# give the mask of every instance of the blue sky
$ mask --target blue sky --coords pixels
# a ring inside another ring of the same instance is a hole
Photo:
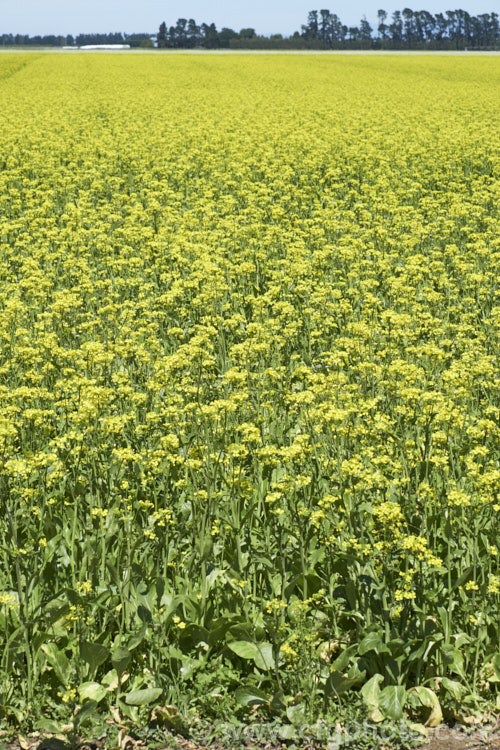
[[[393,10],[410,7],[416,10],[425,9],[433,13],[449,9],[462,8],[474,14],[498,10],[498,0],[419,0],[415,2],[405,0],[401,2],[378,0],[269,0],[215,0],[211,3],[204,0],[0,0],[0,33],[57,34],[118,31],[127,32],[156,32],[160,23],[165,20],[169,26],[179,17],[193,18],[198,22],[215,22],[218,28],[225,26],[238,30],[244,27],[254,27],[258,33],[267,34],[279,32],[289,34],[296,30],[306,21],[308,10],[326,8],[338,14],[344,24],[357,25],[364,14],[374,26],[378,8],[385,8],[390,14]]]

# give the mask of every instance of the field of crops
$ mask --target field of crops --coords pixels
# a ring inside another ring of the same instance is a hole
[[[33,53],[0,57],[0,709],[4,722],[53,729],[77,712],[76,724],[118,707],[121,717],[140,724],[161,716],[167,723],[224,717],[285,722],[285,728],[355,709],[374,720],[431,721],[500,708],[500,210],[500,58],[322,56],[54,55]]]

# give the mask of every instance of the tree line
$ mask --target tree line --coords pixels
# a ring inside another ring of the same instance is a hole
[[[337,15],[327,10],[311,11],[308,16],[307,24],[302,27],[302,37],[312,42],[317,42],[328,48],[337,48],[353,43],[364,46],[393,49],[454,49],[496,47],[500,41],[500,27],[498,14],[494,12],[481,14],[474,16],[461,9],[433,14],[425,10],[414,11],[408,7],[401,11],[395,11],[390,18],[385,10],[378,10],[378,23],[375,35],[366,18],[362,19],[359,26],[349,27],[343,24]]]
[[[70,46],[78,46],[100,44],[127,44],[133,47],[153,47],[153,43],[151,39],[152,34],[144,33],[137,33],[129,34],[118,32],[112,33],[101,33],[79,34],[76,37],[72,35],[48,35],[42,36],[38,35],[32,36],[20,34],[0,34],[0,45],[5,46],[49,46],[53,47]]]
[[[174,26],[167,27],[165,21],[161,24],[157,38],[159,48],[287,48],[320,49],[443,49],[494,48],[500,44],[500,27],[498,14],[494,12],[474,16],[463,10],[451,10],[433,15],[427,11],[416,11],[406,8],[401,11],[397,10],[391,16],[383,9],[379,10],[377,28],[373,29],[366,17],[362,18],[358,26],[346,26],[336,14],[327,9],[310,11],[305,24],[290,37],[276,34],[267,37],[258,35],[251,27],[237,32],[230,28],[225,27],[218,31],[214,23],[198,25],[194,19],[179,18]]]
[[[244,49],[441,49],[494,49],[500,46],[500,30],[499,15],[495,12],[472,15],[461,9],[433,14],[425,10],[415,11],[409,8],[393,12],[391,16],[383,9],[378,11],[376,29],[372,27],[364,16],[357,26],[346,26],[336,14],[327,9],[309,11],[306,24],[301,26],[301,30],[287,36],[278,33],[268,36],[258,35],[254,28],[246,28],[236,31],[227,27],[217,30],[215,23],[202,23],[198,25],[194,19],[179,18],[175,24],[170,26],[162,21],[157,36],[157,47],[162,48],[197,48],[212,49],[221,48]],[[110,33],[106,34],[85,34],[61,36],[52,35],[30,37],[26,35],[0,34],[0,44],[4,46],[19,45],[42,46],[80,46],[94,44],[128,44],[132,47],[144,47],[153,46],[150,34],[134,34]]]

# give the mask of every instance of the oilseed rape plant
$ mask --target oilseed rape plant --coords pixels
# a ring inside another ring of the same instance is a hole
[[[45,729],[113,712],[129,722],[220,717],[284,720],[287,725],[345,713],[350,704],[374,721],[406,719],[423,724],[500,708],[500,366],[500,59],[496,57],[269,55],[57,55],[33,53],[0,57],[0,632],[0,711],[5,722]]]

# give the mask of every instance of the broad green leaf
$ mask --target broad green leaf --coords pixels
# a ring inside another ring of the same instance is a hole
[[[47,644],[42,644],[41,649],[46,656],[49,663],[52,667],[62,685],[65,686],[70,683],[71,667],[68,659],[64,653],[57,647],[55,643],[45,643]]]
[[[240,657],[244,659],[254,659],[258,653],[258,649],[255,643],[247,641],[240,641],[236,640],[228,643],[228,648]]]
[[[40,717],[35,723],[35,728],[44,732],[48,732],[53,735],[64,734],[63,729],[64,723],[59,723],[45,717]]]
[[[77,727],[94,713],[97,707],[97,703],[93,700],[89,700],[82,706],[75,716],[73,720],[75,727]]]
[[[112,669],[102,678],[101,683],[106,687],[108,691],[112,691],[118,689],[118,674],[116,670]],[[121,684],[123,684],[127,681],[129,677],[129,673],[121,673]]]
[[[434,701],[430,691],[426,687],[422,686],[418,686],[410,689],[407,694],[407,698],[415,705],[423,706],[428,708],[432,708],[434,704]]]
[[[460,649],[463,645],[467,645],[471,643],[471,638],[466,634],[462,632],[462,633],[457,634],[455,637],[455,648]]]
[[[230,619],[222,617],[212,623],[211,628],[209,632],[207,641],[209,645],[213,645],[222,639],[223,639],[227,632],[231,627],[232,624]]]
[[[381,690],[380,686],[384,679],[381,674],[375,673],[362,687],[360,691],[363,698],[368,706],[374,708],[378,707],[378,704]]]
[[[241,687],[236,689],[235,694],[236,701],[242,706],[255,705],[260,705],[269,703],[267,695],[262,691],[254,687]]]
[[[468,689],[460,683],[451,679],[444,677],[441,683],[442,687],[453,696],[459,702],[466,691]]]
[[[127,649],[119,647],[112,652],[111,657],[111,661],[118,674],[120,675],[124,672],[130,661],[132,656],[131,652]]]
[[[109,650],[100,644],[83,641],[80,646],[80,651],[81,657],[90,665],[92,672],[99,666],[104,663],[110,654]]]
[[[145,624],[135,635],[130,638],[127,644],[128,651],[132,651],[139,646],[147,635],[148,629]]]
[[[354,644],[343,650],[341,654],[332,662],[332,667],[336,670],[342,672],[349,663],[351,657],[356,653],[358,648],[357,644]]]
[[[464,659],[462,653],[455,647],[449,645],[442,647],[441,651],[444,662],[450,671],[460,676],[463,680],[467,680],[464,670]]]
[[[149,705],[159,698],[162,693],[162,688],[148,688],[130,692],[125,697],[126,704],[132,706],[138,706]]]
[[[194,624],[189,624],[185,629],[180,632],[179,637],[179,644],[185,653],[203,642],[208,643],[209,637],[209,633],[207,629]]]
[[[282,690],[278,690],[273,696],[271,702],[271,709],[276,713],[281,713],[285,707],[286,703],[284,694]]]
[[[272,644],[266,642],[256,644],[257,652],[254,657],[254,662],[258,668],[264,671],[268,671],[274,669],[274,662]]]
[[[151,624],[153,620],[153,617],[150,610],[140,603],[137,609],[137,613],[142,622],[147,624]]]
[[[363,655],[371,651],[375,652],[377,654],[383,653],[387,653],[389,650],[387,646],[383,641],[379,634],[375,633],[373,634],[369,634],[363,638],[358,647],[358,651],[359,655]]]
[[[125,717],[129,719],[134,724],[138,724],[141,710],[141,706],[134,706],[128,705],[124,702],[121,702],[119,706],[120,713]]]
[[[301,704],[297,704],[288,706],[286,710],[286,715],[292,725],[297,726],[301,726],[304,724],[305,710],[305,706],[302,702]]]
[[[292,740],[298,738],[298,731],[296,727],[291,724],[284,724],[279,727],[279,735],[280,739],[287,740]]]
[[[340,696],[355,686],[360,684],[363,680],[366,672],[364,672],[352,677],[346,676],[336,670],[333,670],[330,675],[325,685],[325,693],[327,697],[333,694]]]
[[[104,698],[108,691],[108,689],[103,685],[99,683],[95,682],[86,682],[81,684],[78,688],[79,695],[82,702],[88,699],[96,701],[98,703]]]
[[[383,715],[387,718],[398,720],[402,718],[403,714],[403,709],[406,699],[406,689],[402,686],[396,686],[392,685],[384,688],[381,692],[379,698],[379,703],[378,707]]]

